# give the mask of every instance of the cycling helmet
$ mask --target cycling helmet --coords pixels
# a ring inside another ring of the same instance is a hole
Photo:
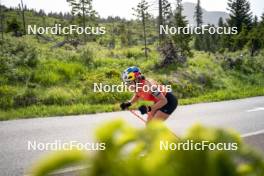
[[[125,83],[132,83],[130,82],[135,81],[141,76],[141,72],[139,68],[134,66],[130,67],[124,70],[123,75],[122,73],[122,78]]]

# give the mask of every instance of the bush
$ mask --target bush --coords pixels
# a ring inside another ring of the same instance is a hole
[[[0,47],[1,45],[0,51],[0,55],[8,60],[6,61],[15,66],[21,66],[36,67],[36,66],[38,62],[38,58],[37,53],[35,47],[31,46],[24,42],[19,40],[12,41],[8,39],[4,40],[6,41],[0,41]]]
[[[12,41],[8,39],[4,40],[6,41],[0,41],[0,74],[5,77],[7,81],[12,82],[25,82],[29,77],[31,73],[30,68],[35,68],[38,63],[38,58],[37,53],[34,47],[27,44],[19,40]]]
[[[15,97],[14,98],[14,106],[17,107],[24,107],[37,104],[39,100],[38,99],[37,97],[38,93],[35,89],[29,88],[22,94],[18,95]]]
[[[94,50],[90,47],[87,47],[83,50],[82,51],[80,55],[80,56],[81,63],[82,61],[85,65],[90,66],[91,66],[91,63],[92,65],[94,58],[95,60],[95,54]]]
[[[106,124],[97,130],[97,140],[98,144],[97,151],[90,155],[76,149],[72,151],[61,151],[44,158],[33,167],[32,176],[42,176],[47,175],[56,169],[65,167],[71,164],[80,164],[89,165],[82,175],[92,176],[115,175],[119,176],[124,175],[132,176],[136,175],[149,176],[215,176],[219,175],[238,176],[248,176],[253,175],[260,176],[264,174],[264,165],[263,158],[245,146],[241,141],[239,135],[233,132],[216,129],[206,128],[199,126],[194,126],[185,137],[181,138],[174,135],[163,125],[159,122],[153,122],[148,125],[146,129],[141,130],[137,130],[127,125],[121,121],[116,121]],[[174,150],[166,149],[166,143],[172,146],[182,143],[194,143],[204,143],[205,141],[216,144],[223,143],[234,150],[211,150],[209,145],[202,150],[184,150],[183,147]],[[161,143],[163,143],[163,150],[161,150]],[[231,145],[237,147],[230,147]]]
[[[17,93],[16,89],[10,86],[4,85],[2,86],[0,86],[0,109],[4,109],[5,110],[9,108],[13,107],[14,102],[13,98],[16,94]]]

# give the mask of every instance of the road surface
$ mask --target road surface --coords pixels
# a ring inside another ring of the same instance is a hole
[[[39,158],[49,151],[32,150],[28,150],[28,142],[49,143],[59,141],[62,143],[66,143],[74,140],[82,143],[93,142],[93,131],[100,124],[113,119],[121,118],[128,122],[132,125],[138,127],[144,127],[143,123],[126,110],[122,112],[104,113],[97,114],[76,116],[58,117],[41,118],[18,120],[6,121],[0,122],[0,176],[20,176],[25,174],[30,166]],[[183,135],[187,129],[191,127],[194,123],[198,123],[209,126],[224,128],[232,128],[239,132],[246,142],[247,142],[257,149],[264,151],[264,96],[258,97],[236,100],[212,103],[204,103],[184,106],[180,106],[166,122],[169,128],[177,134]]]

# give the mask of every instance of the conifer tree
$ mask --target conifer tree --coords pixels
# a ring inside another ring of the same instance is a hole
[[[77,15],[81,21],[82,27],[85,28],[87,20],[91,23],[94,22],[97,16],[97,12],[93,9],[92,2],[92,0],[67,0],[67,1],[70,5],[72,9],[71,10],[72,15],[75,16]],[[85,41],[86,40],[86,36],[84,32]]]
[[[138,7],[132,9],[136,12],[135,13],[134,15],[139,19],[140,19],[140,20],[142,24],[143,35],[144,41],[144,49],[145,57],[149,57],[148,56],[147,39],[146,28],[147,25],[146,25],[150,17],[150,14],[148,13],[149,5],[147,1],[143,0],[141,0],[141,2],[136,6]]]
[[[200,0],[197,0],[197,3],[195,7],[195,12],[194,17],[196,22],[196,26],[201,26],[203,24],[202,15],[203,14],[201,6]]]
[[[194,17],[196,22],[196,26],[199,27],[203,24],[202,15],[202,10],[200,2],[200,0],[197,0],[197,5],[196,3]],[[194,44],[194,48],[198,50],[202,50],[202,46],[204,42],[203,39],[204,39],[203,35],[201,35],[197,34],[196,36],[195,34]]]
[[[237,27],[239,33],[242,31],[243,23],[249,30],[252,26],[252,13],[250,9],[250,3],[246,0],[228,0],[228,9],[230,13],[230,17],[228,21],[229,26],[236,27]]]
[[[191,40],[191,35],[189,34],[183,34],[182,30],[181,32],[177,33],[176,34],[172,36],[173,41],[177,49],[180,53],[180,55],[185,57],[187,56],[191,56],[192,54],[190,50],[189,43]],[[176,28],[182,27],[182,28],[186,27],[188,23],[185,16],[183,15],[183,11],[182,0],[177,0],[177,6],[174,15],[174,24]]]
[[[1,0],[0,1],[0,23],[1,37],[2,41],[4,38],[4,14],[1,2]]]

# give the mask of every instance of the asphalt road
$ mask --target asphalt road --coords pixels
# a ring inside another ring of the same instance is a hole
[[[76,141],[84,143],[93,142],[93,130],[100,124],[113,119],[121,118],[133,125],[137,127],[144,127],[144,124],[129,112],[125,111],[121,112],[105,113],[78,116],[56,117],[6,121],[0,122],[0,176],[20,176],[25,174],[30,166],[39,158],[50,151],[28,150],[28,142],[49,143],[53,143],[56,141],[63,143],[68,143],[71,141]],[[232,128],[239,132],[246,142],[258,149],[264,151],[264,96],[260,97],[256,97],[238,100],[210,103],[195,104],[195,105],[180,106],[166,122],[169,128],[177,134],[181,135],[185,133],[186,129],[190,128],[193,124],[198,123],[202,124],[206,126],[211,126],[223,128]]]

